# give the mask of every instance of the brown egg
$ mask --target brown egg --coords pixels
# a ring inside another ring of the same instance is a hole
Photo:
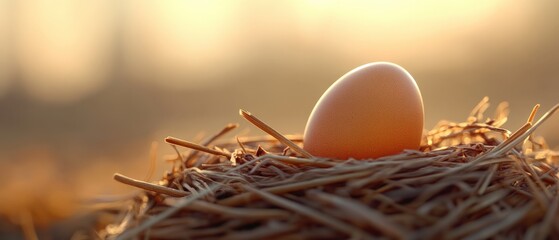
[[[316,104],[308,120],[304,134],[304,149],[316,156],[340,159],[354,158],[359,159],[367,159],[400,153],[405,149],[418,149],[420,144],[423,129],[424,113],[422,97],[416,82],[406,70],[396,64],[384,62],[375,62],[360,66],[347,73],[331,85]]]

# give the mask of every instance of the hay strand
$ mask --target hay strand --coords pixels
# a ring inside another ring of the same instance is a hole
[[[275,130],[250,113],[244,110],[240,109],[239,112],[241,116],[254,125],[278,140],[280,142],[288,146],[294,151],[298,153],[307,158],[313,158],[313,156],[305,150],[300,147],[292,141],[287,138]]]
[[[165,138],[165,142],[175,145],[181,146],[208,153],[215,155],[224,156],[230,159],[231,155],[231,154],[220,151],[206,147],[206,146],[201,145],[173,137],[168,136],[170,137]]]
[[[331,217],[320,212],[280,197],[276,195],[250,187],[251,186],[243,186],[246,190],[275,205],[289,209],[299,214],[306,216],[334,229],[338,230],[344,233],[353,239],[373,238],[368,234],[362,231],[362,230]]]
[[[118,173],[115,173],[113,177],[116,181],[132,186],[149,191],[174,197],[182,197],[187,196],[187,192],[181,191],[175,189],[162,186],[139,180],[134,179],[123,175]]]

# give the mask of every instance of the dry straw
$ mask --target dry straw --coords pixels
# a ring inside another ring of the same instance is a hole
[[[239,138],[211,146],[213,142],[238,125],[229,125],[215,136],[200,144],[170,137],[165,141],[175,146],[190,148],[190,152],[172,158],[178,163],[156,183],[144,182],[115,173],[115,180],[144,190],[139,196],[130,200],[118,223],[107,227],[99,235],[107,239],[375,239],[544,239],[559,235],[559,182],[557,166],[558,154],[548,149],[543,139],[532,137],[532,133],[559,108],[555,106],[537,121],[533,122],[538,106],[534,108],[525,125],[513,133],[501,127],[507,121],[508,107],[506,103],[499,104],[494,118],[485,118],[484,113],[490,105],[485,97],[474,109],[465,123],[441,122],[431,131],[426,133],[420,150],[407,150],[400,154],[372,160],[341,160],[316,158],[300,147],[301,136],[284,136],[248,112],[241,110],[241,116],[270,135],[259,139]]]

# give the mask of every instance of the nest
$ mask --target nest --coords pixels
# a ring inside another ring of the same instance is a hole
[[[110,225],[100,233],[102,238],[113,239],[341,239],[544,239],[559,235],[559,203],[558,154],[548,149],[543,139],[532,137],[533,131],[559,108],[559,104],[534,123],[535,107],[526,124],[513,133],[501,127],[506,121],[509,107],[505,102],[498,105],[494,118],[485,118],[484,113],[489,105],[486,97],[473,110],[467,121],[460,123],[444,121],[425,134],[420,150],[406,150],[400,154],[367,160],[346,160],[315,158],[301,148],[302,136],[282,135],[249,113],[241,110],[241,116],[271,136],[257,138],[238,138],[213,145],[214,141],[238,125],[231,125],[205,142],[198,144],[170,137],[165,140],[174,146],[186,147],[191,150],[175,155],[173,168],[156,184],[115,174],[115,180],[143,189],[141,194],[131,199],[127,210],[121,212],[118,223]]]

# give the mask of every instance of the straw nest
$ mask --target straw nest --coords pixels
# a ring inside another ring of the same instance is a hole
[[[115,174],[116,180],[142,189],[142,194],[131,199],[128,209],[121,212],[118,223],[106,227],[100,234],[101,238],[114,239],[344,239],[535,239],[555,238],[559,233],[558,197],[559,183],[557,163],[559,154],[548,149],[543,139],[532,137],[533,131],[559,108],[559,104],[533,123],[537,105],[525,125],[513,133],[501,127],[507,120],[508,104],[500,104],[493,119],[482,116],[488,107],[488,99],[484,98],[473,110],[467,121],[460,123],[442,121],[432,130],[424,134],[421,150],[407,150],[400,154],[369,160],[344,160],[315,158],[303,150],[301,136],[283,136],[249,113],[241,110],[241,115],[250,122],[268,133],[269,137],[237,139],[213,145],[214,141],[238,125],[230,125],[213,137],[202,143],[197,144],[170,137],[165,140],[174,146],[188,147],[191,151],[175,155],[175,166],[157,183],[150,183]]]

